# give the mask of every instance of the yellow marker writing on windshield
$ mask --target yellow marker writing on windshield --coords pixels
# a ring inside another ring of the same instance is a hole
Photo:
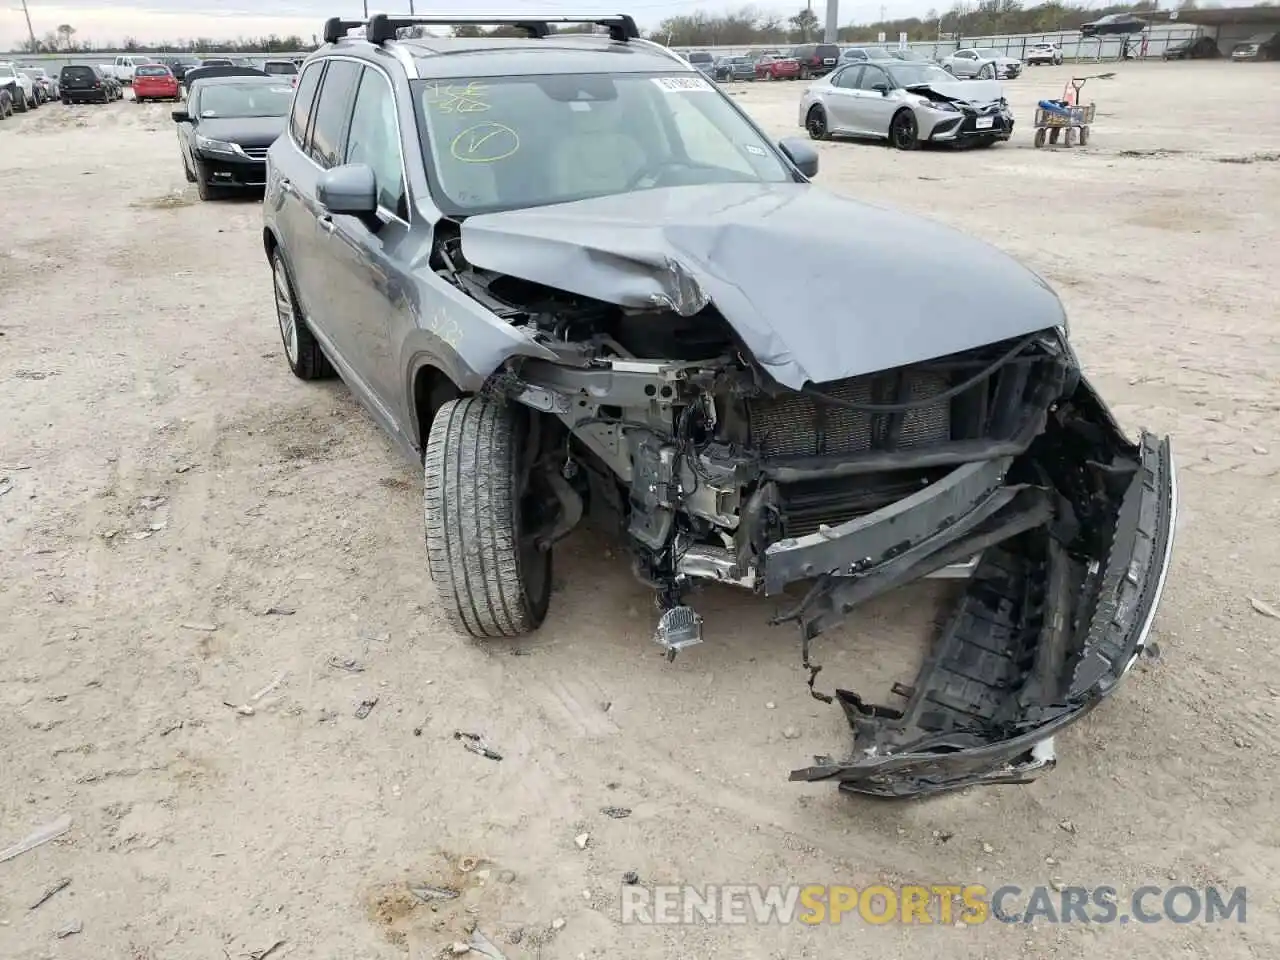
[[[493,122],[484,122],[461,131],[451,142],[451,154],[456,160],[469,163],[489,163],[508,158],[518,151],[520,144],[519,136],[514,130],[504,124]]]

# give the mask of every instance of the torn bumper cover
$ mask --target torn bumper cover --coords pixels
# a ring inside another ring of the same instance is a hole
[[[854,732],[851,759],[815,758],[815,766],[793,771],[790,780],[837,780],[844,791],[894,797],[932,793],[976,784],[1025,782],[1054,765],[1053,735],[1097,705],[1132,667],[1146,642],[1168,571],[1176,509],[1176,485],[1169,441],[1144,433],[1131,454],[1138,467],[1129,477],[1110,532],[1092,558],[1067,551],[1070,535],[1053,527],[1050,492],[1033,486],[998,486],[1007,464],[1001,461],[972,464],[952,472],[947,489],[933,498],[926,516],[945,521],[943,529],[922,538],[911,510],[900,512],[888,528],[902,532],[893,556],[850,578],[841,577],[786,616],[800,620],[807,640],[867,597],[919,577],[938,566],[982,551],[982,558],[956,610],[911,688],[894,688],[908,701],[903,709],[868,704],[847,689],[834,694]],[[779,544],[778,563],[804,563],[804,552],[818,546]]]

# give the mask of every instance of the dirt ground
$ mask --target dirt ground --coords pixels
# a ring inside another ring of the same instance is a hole
[[[1012,142],[986,151],[900,153],[858,142],[819,144],[825,188],[952,222],[1023,259],[1060,289],[1083,361],[1124,424],[1172,433],[1182,496],[1173,572],[1154,628],[1160,656],[1144,661],[1112,699],[1058,740],[1059,767],[1035,784],[973,790],[917,803],[844,798],[831,786],[789,784],[788,770],[849,747],[839,710],[809,698],[794,632],[765,626],[772,605],[724,589],[698,598],[709,639],[668,665],[651,639],[652,601],[610,543],[577,534],[557,556],[558,587],[548,624],[526,643],[480,648],[447,631],[425,574],[418,473],[398,457],[340,384],[304,385],[288,375],[278,338],[255,201],[200,204],[183,178],[167,106],[48,107],[0,124],[0,779],[0,849],[68,814],[66,835],[0,865],[0,957],[158,960],[269,955],[348,960],[435,956],[477,924],[510,958],[830,958],[850,951],[877,958],[1260,958],[1280,955],[1277,777],[1280,622],[1254,610],[1251,597],[1280,607],[1280,348],[1275,277],[1280,247],[1280,130],[1259,121],[1280,64],[1127,65],[1088,86],[1099,115],[1087,149],[1032,149],[1030,121],[1035,100],[1057,94],[1072,68],[1037,68],[1007,86],[1020,124]],[[623,872],[644,883],[976,883],[991,885],[1248,886],[1247,923],[985,926],[624,926],[618,920]],[[913,676],[944,590],[921,583],[871,604],[814,649],[827,680],[889,702],[888,684]],[[798,82],[728,88],[774,135],[797,135]],[[407,892],[406,881],[466,888],[434,910]],[[453,732],[483,733],[502,761],[468,753]],[[62,877],[72,882],[34,911],[29,907]],[[857,264],[850,264],[849,311],[858,309]]]

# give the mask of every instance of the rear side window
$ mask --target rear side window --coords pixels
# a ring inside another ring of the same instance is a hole
[[[292,137],[299,147],[305,150],[307,146],[306,136],[308,121],[323,69],[323,62],[318,62],[311,65],[302,73],[295,92],[291,113],[290,126]]]
[[[363,67],[355,61],[332,59],[324,76],[314,111],[309,154],[318,165],[327,169],[340,164],[352,108],[352,99]]]
[[[839,48],[834,45],[821,45],[816,48],[816,54],[822,58],[838,58],[840,54]]]

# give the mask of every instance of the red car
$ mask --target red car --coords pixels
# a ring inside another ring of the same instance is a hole
[[[134,100],[139,103],[149,100],[170,100],[177,101],[181,99],[178,81],[168,66],[157,64],[138,65],[135,71],[133,84]]]
[[[756,61],[755,72],[757,79],[778,80],[786,79],[793,80],[798,78],[800,71],[800,65],[798,60],[794,58],[765,55]]]

